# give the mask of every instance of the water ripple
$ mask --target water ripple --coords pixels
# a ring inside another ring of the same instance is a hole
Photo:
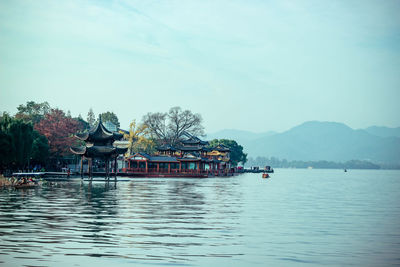
[[[116,265],[226,265],[252,266],[277,265],[400,265],[400,228],[398,224],[400,217],[400,172],[379,172],[373,177],[381,177],[371,182],[369,173],[352,171],[344,175],[333,170],[280,170],[269,180],[263,180],[257,175],[251,174],[229,178],[195,179],[136,179],[130,182],[119,182],[116,187],[99,182],[91,184],[78,182],[60,183],[30,190],[14,190],[8,189],[0,191],[0,264],[12,262],[18,265],[27,266]]]

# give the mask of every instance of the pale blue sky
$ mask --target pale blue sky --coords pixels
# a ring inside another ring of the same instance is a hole
[[[259,132],[273,130],[282,131],[308,120],[336,121],[345,123],[354,128],[363,128],[371,125],[400,126],[400,18],[400,1],[144,1],[56,1],[50,0],[14,1],[0,1],[0,111],[16,112],[16,107],[31,99],[38,102],[47,101],[53,106],[72,111],[72,115],[82,114],[85,119],[90,106],[96,112],[113,111],[119,116],[122,127],[127,128],[132,118],[140,119],[147,112],[166,111],[173,106],[180,106],[202,114],[207,131],[211,133],[226,127]]]

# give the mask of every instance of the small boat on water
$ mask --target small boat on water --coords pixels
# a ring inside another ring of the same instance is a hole
[[[18,184],[13,187],[16,189],[26,189],[35,188],[39,186],[39,184],[31,183],[27,183],[25,184]]]
[[[39,183],[35,180],[31,178],[27,179],[26,177],[18,177],[18,181],[17,182],[14,186],[15,189],[24,189],[35,188],[39,186]]]
[[[262,178],[270,178],[269,174],[267,173],[263,173],[262,176]]]

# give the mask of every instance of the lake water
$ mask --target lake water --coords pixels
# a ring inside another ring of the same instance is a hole
[[[277,169],[270,179],[262,179],[260,174],[245,174],[237,177],[200,179],[178,178],[144,178],[107,185],[103,182],[94,182],[90,188],[88,183],[79,181],[45,186],[35,189],[0,189],[0,266],[11,266],[140,266],[159,265],[198,266],[247,266],[334,265],[379,266],[400,265],[400,171],[377,171],[350,170],[346,173],[341,170],[314,170]]]

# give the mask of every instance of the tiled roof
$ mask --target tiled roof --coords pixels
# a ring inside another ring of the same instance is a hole
[[[177,149],[172,146],[168,145],[164,145],[159,147],[156,149],[159,151],[176,151]]]
[[[139,154],[145,157],[146,158],[150,159],[152,157],[148,154],[143,152],[140,152],[136,154]]]
[[[123,136],[122,134],[115,132],[110,131],[105,127],[100,119],[96,124],[96,125],[89,130],[89,132],[85,133],[80,133],[76,134],[76,137],[81,140],[84,141],[92,142],[97,143],[95,142],[100,142],[112,139],[113,140],[120,140]]]
[[[91,146],[89,147],[83,146],[81,147],[71,147],[70,149],[74,154],[83,155],[89,157],[96,157],[109,156],[122,154],[126,152],[128,148],[119,148],[108,146]]]
[[[221,144],[218,145],[218,146],[213,149],[221,152],[230,152],[230,149],[228,147]]]
[[[187,151],[198,151],[202,149],[201,147],[197,146],[181,146],[183,147],[179,147],[178,150]]]

